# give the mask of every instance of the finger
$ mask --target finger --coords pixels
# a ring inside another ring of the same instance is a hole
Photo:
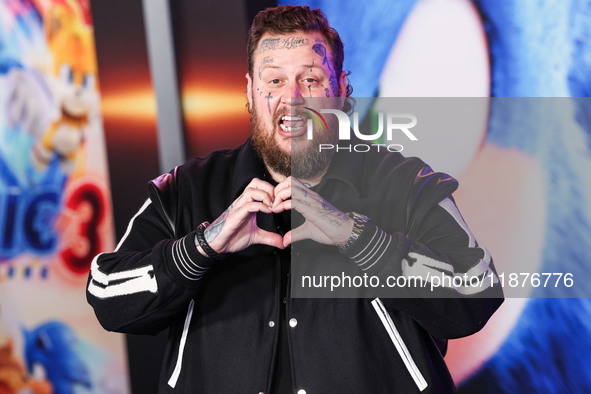
[[[283,188],[276,187],[274,191],[274,194],[276,198],[279,196],[290,196],[292,192],[291,187],[281,187]]]
[[[272,213],[273,212],[270,206],[269,206],[262,202],[255,201],[244,204],[243,206],[239,207],[236,209],[237,213],[242,211],[244,214],[240,216],[248,216],[248,214],[256,212]]]
[[[275,194],[275,199],[273,203],[273,208],[285,201],[291,199],[291,188],[287,188],[280,191],[276,191]]]
[[[272,211],[275,213],[279,213],[285,211],[291,210],[292,208],[292,200],[286,200],[288,201],[284,201],[278,204],[274,204],[273,208],[272,206]]]
[[[239,201],[236,201],[237,205],[240,205],[248,202],[257,201],[262,202],[269,206],[273,206],[273,197],[268,192],[264,190],[251,187],[247,187],[243,193]]]
[[[283,247],[285,248],[291,244],[292,242],[292,232],[290,229],[283,237]]]
[[[294,189],[298,189],[304,192],[310,192],[315,193],[308,187],[310,186],[305,184],[298,179],[290,176],[280,183],[275,187],[275,195],[284,190],[289,189],[293,193]]]
[[[295,178],[291,176],[287,176],[283,181],[279,182],[275,188],[278,188],[291,187],[292,180],[297,178]]]
[[[280,234],[270,232],[259,228],[257,228],[253,237],[253,244],[262,244],[267,245],[281,249],[285,248],[283,238]]]
[[[281,182],[275,186],[274,191],[275,195],[285,190],[289,190],[291,189],[292,181],[293,177],[289,176]]]
[[[248,183],[247,188],[251,187],[256,189],[260,189],[266,191],[269,195],[273,196],[275,187],[268,182],[265,181],[258,178],[253,178],[249,184]]]

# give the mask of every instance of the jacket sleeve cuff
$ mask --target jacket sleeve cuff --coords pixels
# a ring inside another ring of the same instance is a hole
[[[171,269],[176,279],[181,283],[193,287],[197,285],[199,281],[207,271],[214,263],[214,260],[200,254],[195,245],[195,238],[196,232],[194,231],[177,240],[172,243],[168,252],[175,268]]]
[[[364,271],[376,271],[388,261],[401,261],[408,251],[410,244],[410,240],[404,234],[400,233],[389,234],[370,222],[368,222],[358,239],[346,249],[340,252],[347,256],[354,262]],[[396,271],[401,275],[401,267],[397,267]]]

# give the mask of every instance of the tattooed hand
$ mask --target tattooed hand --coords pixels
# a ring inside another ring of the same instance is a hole
[[[283,241],[281,235],[263,230],[256,225],[256,212],[272,213],[272,206],[274,197],[274,187],[266,182],[255,178],[249,184],[244,191],[204,232],[204,236],[210,247],[219,253],[231,253],[240,251],[253,244],[264,244],[283,249]],[[207,256],[203,250],[198,246],[199,253]]]
[[[275,187],[275,198],[272,208],[273,212],[280,212],[285,210],[294,209],[303,215],[306,220],[302,225],[286,233],[283,239],[283,247],[287,246],[293,242],[306,239],[311,239],[322,244],[335,245],[342,245],[347,242],[352,231],[354,222],[349,216],[337,209],[315,192],[309,189],[304,183],[293,177],[289,177]]]

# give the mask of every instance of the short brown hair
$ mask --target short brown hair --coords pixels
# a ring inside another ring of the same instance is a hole
[[[255,17],[249,30],[247,43],[249,75],[253,77],[253,61],[254,53],[262,36],[267,33],[274,34],[283,34],[297,32],[317,32],[323,35],[332,53],[332,60],[336,78],[339,79],[342,72],[344,57],[343,44],[338,33],[334,28],[330,27],[325,14],[319,9],[311,9],[307,6],[282,5],[272,8],[268,8],[258,13]],[[352,89],[351,85],[347,82],[346,93],[347,97],[351,95]]]

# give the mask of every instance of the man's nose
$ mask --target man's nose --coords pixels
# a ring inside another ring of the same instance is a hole
[[[285,104],[296,105],[300,105],[304,103],[304,101],[302,96],[301,87],[298,83],[294,81],[287,84],[286,89],[284,93],[283,99]]]

